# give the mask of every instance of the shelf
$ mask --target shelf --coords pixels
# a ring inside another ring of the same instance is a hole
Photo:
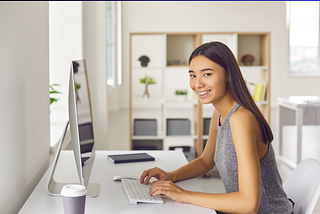
[[[255,102],[257,105],[268,105],[270,103],[267,101],[259,101]]]
[[[196,105],[197,103],[197,101],[188,100],[183,102],[175,100],[164,100],[164,103],[167,104],[192,104]]]
[[[267,66],[239,66],[242,71],[242,69],[245,70],[253,69],[256,70],[267,70],[270,68]]]
[[[208,140],[209,135],[203,135],[202,138],[204,140]]]
[[[180,138],[178,139],[185,138],[189,139],[191,138],[195,140],[199,138],[198,137],[197,135],[175,135],[165,136],[161,135],[153,136],[140,136],[132,135],[132,139],[135,140],[158,140],[169,139]]]
[[[171,67],[169,68],[176,67],[188,67],[188,65],[168,65],[165,67]]]
[[[134,99],[132,102],[132,109],[136,110],[149,109],[161,109],[163,104],[167,109],[190,109],[194,107],[194,105],[198,105],[197,101],[190,101],[190,100],[183,102],[178,101],[174,100],[154,99],[145,99],[141,98],[143,99]]]
[[[194,134],[192,135],[193,134],[189,135],[173,135],[165,136],[166,139],[170,139],[179,138],[180,139],[185,138],[190,139],[191,138],[195,140],[198,139],[198,136]]]
[[[140,135],[141,136],[136,135],[132,135],[132,139],[135,140],[161,140],[165,137],[162,135],[153,136],[149,136],[143,135],[144,136]]]
[[[148,66],[144,67],[140,66],[135,66],[131,68],[134,69],[161,69],[164,67],[158,66]]]
[[[162,99],[155,99],[149,98],[147,99],[141,98],[137,99],[133,99],[132,101],[132,104],[138,105],[143,104],[143,105],[148,104],[146,105],[151,104],[161,104],[165,101]]]

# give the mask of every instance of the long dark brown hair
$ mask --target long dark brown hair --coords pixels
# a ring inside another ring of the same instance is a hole
[[[235,57],[231,50],[224,44],[220,42],[210,42],[203,44],[194,50],[190,56],[189,60],[189,64],[195,56],[202,55],[223,67],[229,80],[229,86],[231,95],[239,105],[245,107],[255,115],[260,125],[261,130],[262,134],[262,141],[267,144],[268,142],[272,142],[273,138],[273,135],[269,125],[266,121],[264,117],[251,96],[241,72],[239,66]]]

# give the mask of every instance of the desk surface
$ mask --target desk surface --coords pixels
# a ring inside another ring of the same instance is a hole
[[[320,97],[316,96],[290,96],[288,97],[279,97],[277,98],[278,104],[280,104],[284,103],[291,106],[300,107],[304,107],[312,105],[313,106],[319,106],[320,108]]]
[[[101,185],[100,190],[100,195],[95,198],[87,198],[86,205],[86,214],[115,213],[128,213],[132,214],[169,213],[193,214],[197,213],[206,214],[206,213],[215,214],[214,210],[188,204],[180,204],[167,197],[163,197],[165,203],[161,204],[153,204],[139,203],[136,205],[130,205],[126,196],[119,181],[113,181],[113,176],[123,174],[131,174],[139,176],[146,169],[154,167],[159,167],[167,171],[172,171],[187,163],[187,160],[181,151],[148,151],[146,152],[155,157],[157,161],[134,163],[114,164],[106,158],[108,154],[119,154],[139,152],[142,151],[96,151],[96,156],[90,180],[90,183],[98,183]],[[59,214],[63,213],[63,207],[62,198],[48,195],[46,187],[48,178],[51,166],[44,175],[18,214],[32,214],[36,213],[47,214]],[[72,151],[62,151],[59,160],[55,176],[56,182],[62,182],[77,183],[78,180]],[[203,191],[196,177],[175,183],[186,190],[202,192]]]

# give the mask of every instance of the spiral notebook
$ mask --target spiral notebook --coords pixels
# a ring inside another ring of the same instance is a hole
[[[112,162],[116,164],[119,163],[139,162],[148,161],[155,161],[155,158],[146,153],[134,153],[132,154],[126,154],[112,155],[108,155],[108,159]]]

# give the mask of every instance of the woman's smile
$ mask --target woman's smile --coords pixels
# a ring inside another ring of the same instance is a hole
[[[207,98],[205,97],[209,96],[209,93],[212,91],[210,90],[206,90],[208,91],[198,91],[199,98]]]

